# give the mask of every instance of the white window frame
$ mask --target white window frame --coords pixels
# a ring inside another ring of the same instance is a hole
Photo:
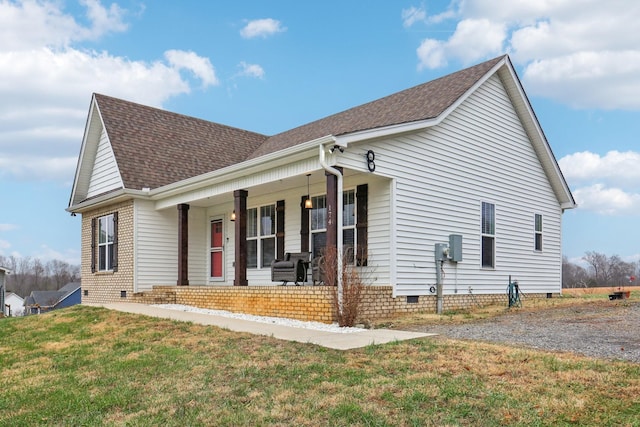
[[[309,246],[311,249],[314,258],[320,256],[314,250],[314,235],[319,234],[326,233],[326,194],[321,194],[323,195],[311,196],[312,204],[313,208],[309,209]],[[324,211],[323,213],[323,218],[317,218],[320,205]]]
[[[115,237],[115,218],[113,213],[98,218],[98,266],[97,271],[104,272],[113,271],[113,266],[115,255],[114,251]],[[103,250],[104,252],[104,258],[103,255]]]
[[[311,196],[313,208],[310,209],[309,234],[309,244],[313,252],[314,234],[326,233],[326,194]],[[356,188],[343,190],[343,220],[342,230],[344,243],[344,231],[353,230],[353,248],[357,248],[357,233],[356,229],[357,221],[357,205]],[[345,211],[347,205],[344,202],[349,196],[353,201],[353,212],[349,213]],[[314,221],[314,216],[318,210],[318,206],[323,206],[324,212],[324,218],[316,218]],[[351,250],[351,259],[347,261],[352,265],[355,261],[355,250]],[[319,255],[314,253],[313,258]]]
[[[536,213],[534,216],[534,250],[537,252],[543,252],[543,215]]]
[[[494,269],[496,265],[496,249],[495,238],[496,214],[495,216],[496,209],[495,203],[485,202],[481,202],[481,242],[480,264],[483,269]],[[486,242],[490,242],[491,246],[491,264],[485,264],[485,254],[486,250],[485,245]]]
[[[357,233],[356,229],[357,221],[357,204],[356,189],[343,190],[343,224],[342,228],[343,238],[343,257],[349,256],[351,258],[344,261],[350,264],[355,264],[355,249],[357,246]],[[347,245],[344,244],[344,232],[352,229],[353,235],[353,239],[352,250],[347,254]],[[352,201],[353,208],[352,212],[347,212],[346,209],[348,205],[344,200],[350,197]]]
[[[268,240],[273,240],[273,245],[274,249],[273,256],[276,257],[278,252],[276,235],[277,229],[277,224],[276,203],[247,208],[247,243],[256,241],[256,259],[255,266],[248,266],[252,263],[247,253],[247,264],[249,269],[260,269],[270,267],[270,265],[262,265],[268,263],[263,263],[263,254],[264,242]],[[271,215],[273,219],[271,226],[271,230],[268,230],[265,223],[261,220],[268,217],[263,217],[263,209],[272,209]],[[255,212],[255,235],[253,235],[253,230],[250,230],[252,212]]]

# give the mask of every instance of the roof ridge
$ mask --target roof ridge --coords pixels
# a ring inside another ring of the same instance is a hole
[[[254,158],[330,134],[335,136],[395,124],[405,123],[437,117],[456,101],[496,64],[509,56],[505,54],[478,64],[439,77],[364,103],[282,132],[269,137],[249,158]],[[429,99],[429,95],[436,95],[433,99]]]
[[[268,137],[268,135],[231,125],[213,121],[168,110],[158,107],[143,104],[139,102],[127,100],[96,92],[92,93],[96,97],[108,98],[114,102],[121,102],[136,106],[143,109],[147,109],[156,111],[162,114],[166,114],[174,116],[178,116],[188,120],[198,121],[212,125],[214,125],[249,133],[261,136]]]
[[[437,117],[474,86],[477,81],[508,55],[502,55],[492,59],[333,114],[271,136],[207,120],[98,93],[92,94],[99,111],[125,188],[130,189],[156,188],[197,176],[298,145],[328,135],[336,136],[393,125],[409,123]]]

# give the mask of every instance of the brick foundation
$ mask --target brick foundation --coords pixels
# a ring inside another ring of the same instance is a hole
[[[328,323],[335,321],[332,306],[332,294],[336,288],[323,286],[259,286],[239,287],[183,286],[179,287],[169,286],[156,286],[152,292],[134,294],[132,301],[147,304],[161,304],[165,303],[189,305],[202,308],[222,310],[263,316],[282,317],[308,321]],[[410,313],[436,313],[436,295],[413,297],[392,297],[392,286],[367,286],[365,290],[358,320],[365,323],[383,320]],[[443,308],[444,312],[494,304],[508,305],[507,294],[476,295],[444,295]],[[547,294],[527,294],[527,298],[546,298]]]

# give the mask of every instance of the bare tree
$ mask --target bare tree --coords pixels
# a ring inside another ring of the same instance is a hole
[[[582,259],[588,263],[592,271],[594,280],[595,286],[606,286],[609,279],[609,270],[608,259],[606,255],[596,252],[592,251],[588,251]]]
[[[80,266],[70,265],[65,262],[56,260],[50,261],[45,264],[40,259],[28,257],[21,258],[13,256],[6,257],[0,255],[0,265],[10,269],[11,273],[7,278],[6,286],[8,290],[14,292],[23,297],[28,295],[35,290],[56,290],[70,282],[79,281],[80,275]]]
[[[630,276],[633,276],[637,267],[636,264],[624,262],[617,254],[610,257],[600,253],[591,251],[586,253],[583,259],[588,263],[593,273],[593,280],[596,286],[604,287],[607,286],[612,286],[614,287],[628,285]]]
[[[567,257],[563,256],[562,263],[562,288],[584,288],[589,287],[591,281],[587,270],[581,266],[570,262]]]
[[[52,260],[47,263],[47,267],[51,281],[51,285],[56,289],[59,289],[66,284],[78,280],[72,266],[67,263],[63,261],[56,260]]]

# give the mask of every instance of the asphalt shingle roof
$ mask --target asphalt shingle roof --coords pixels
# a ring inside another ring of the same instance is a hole
[[[80,287],[80,282],[71,282],[56,291],[32,291],[30,295],[25,300],[25,306],[38,305],[42,307],[47,307],[55,305]]]
[[[491,60],[385,97],[347,110],[270,137],[266,142],[250,156],[254,158],[324,136],[331,135],[338,136],[359,131],[374,129],[392,125],[408,123],[437,117],[456,101],[496,64],[505,57],[501,56]]]
[[[155,188],[193,177],[288,148],[327,135],[339,136],[359,131],[429,119],[437,117],[455,102],[505,56],[501,56],[485,62],[417,86],[272,136],[268,136],[98,94],[95,98],[126,188],[131,189]]]
[[[131,189],[155,188],[196,176],[244,161],[250,155],[268,138],[264,135],[142,105],[95,93],[95,98],[113,150],[125,187]]]

